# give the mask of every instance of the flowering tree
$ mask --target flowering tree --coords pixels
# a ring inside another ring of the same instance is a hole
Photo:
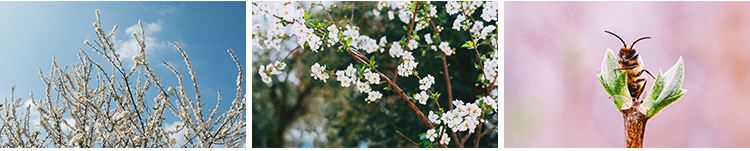
[[[380,99],[395,98],[403,102],[400,106],[408,109],[424,126],[423,133],[418,135],[420,143],[413,142],[411,138],[396,131],[404,138],[421,147],[430,147],[437,146],[446,147],[452,143],[457,147],[463,147],[469,138],[474,138],[473,146],[477,147],[481,137],[497,129],[497,123],[488,121],[489,115],[494,115],[498,112],[497,103],[498,50],[497,45],[497,2],[448,2],[443,5],[436,5],[426,2],[377,2],[377,8],[372,10],[372,15],[378,16],[382,13],[386,13],[390,21],[397,15],[402,24],[403,34],[400,39],[390,42],[385,35],[376,40],[367,35],[360,35],[360,28],[352,24],[355,9],[344,5],[343,10],[351,9],[351,15],[334,20],[336,6],[311,3],[308,7],[300,3],[284,2],[253,2],[253,17],[265,17],[268,25],[266,30],[262,30],[260,25],[253,25],[253,45],[263,49],[279,51],[286,46],[288,42],[293,42],[289,53],[281,60],[269,60],[269,64],[259,66],[257,71],[262,81],[268,85],[273,85],[273,75],[282,75],[287,67],[286,59],[296,51],[305,51],[305,55],[315,55],[324,52],[335,52],[353,58],[354,62],[338,70],[329,68],[330,66],[316,62],[309,67],[309,76],[326,84],[333,76],[342,88],[353,87],[356,93],[365,94],[364,102],[378,104]],[[460,99],[454,99],[451,87],[451,78],[447,62],[451,55],[457,55],[457,52],[470,54],[474,59],[474,71],[478,72],[473,89],[479,89],[480,93],[473,98],[461,98],[474,100],[466,103]],[[426,69],[420,73],[418,67],[425,67],[424,62],[430,63],[430,59],[441,59],[443,71]],[[449,93],[447,98],[440,98],[441,94],[433,85],[440,82],[435,79],[441,74],[444,78],[444,82],[447,86],[442,93]],[[455,35],[470,37],[460,42],[446,40]],[[443,23],[452,23],[451,29],[445,31]],[[418,81],[414,83],[405,83],[413,77]],[[425,106],[425,111],[420,110],[416,103]],[[321,9],[319,16],[310,10]],[[406,82],[396,83],[399,78],[406,79]],[[449,107],[442,109],[441,102]],[[419,89],[406,89],[415,86]],[[395,62],[393,66],[388,62]]]
[[[92,60],[82,48],[78,54],[80,62],[76,63],[69,68],[58,66],[53,57],[52,69],[47,76],[39,69],[42,80],[46,86],[45,96],[35,100],[32,92],[30,96],[34,107],[21,105],[20,98],[11,97],[10,102],[6,99],[0,106],[2,121],[0,128],[0,145],[7,147],[215,147],[219,145],[226,147],[243,147],[245,138],[245,99],[242,93],[242,87],[244,78],[242,66],[230,47],[227,51],[236,63],[239,71],[236,82],[237,90],[229,110],[216,116],[222,98],[219,90],[216,107],[206,115],[197,80],[187,53],[175,42],[174,46],[180,51],[189,70],[195,93],[193,98],[187,93],[183,83],[183,76],[167,62],[162,63],[173,71],[180,85],[172,88],[165,86],[146,58],[146,38],[142,23],[139,19],[140,37],[135,31],[132,35],[139,45],[141,53],[131,58],[120,58],[111,39],[119,27],[115,26],[110,33],[104,32],[99,11],[96,10],[97,22],[92,23],[98,38],[93,44],[87,40],[83,42],[109,62],[101,64]],[[172,129],[164,128],[165,114],[169,111],[178,117],[181,124]],[[39,125],[44,129],[29,132],[29,115],[32,110],[39,113]],[[185,138],[185,143],[179,144],[173,136],[184,130],[184,135],[176,136]],[[131,67],[123,67],[123,59],[131,59],[136,63]],[[147,92],[156,93],[152,103],[147,99]],[[27,112],[19,114],[15,112],[25,106]],[[109,65],[112,69],[106,69]]]

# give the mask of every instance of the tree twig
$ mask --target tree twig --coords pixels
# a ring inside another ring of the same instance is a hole
[[[417,146],[419,146],[419,144],[418,144],[407,137],[400,132],[401,131],[396,130],[396,131],[398,134],[412,143]]]

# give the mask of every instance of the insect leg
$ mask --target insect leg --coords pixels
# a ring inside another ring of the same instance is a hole
[[[648,69],[643,69],[641,72],[645,71],[647,73],[653,78],[651,79],[657,80],[655,78]]]
[[[643,85],[640,85],[636,98],[636,104],[640,104],[644,101],[640,99],[640,97],[644,91],[645,89],[646,84],[647,86],[647,81],[645,78],[643,79],[636,80],[639,82],[640,81],[644,81]]]

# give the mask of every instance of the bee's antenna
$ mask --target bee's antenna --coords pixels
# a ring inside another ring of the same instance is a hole
[[[609,31],[605,30],[605,32],[611,34],[615,36],[620,40],[621,40],[622,44],[623,42],[624,48],[627,48],[627,46],[625,42],[623,41],[625,40],[623,40],[617,35]],[[632,49],[632,46],[631,47]]]
[[[641,37],[643,38],[638,39],[635,41],[634,42],[631,46],[630,49],[632,49],[635,43],[636,43],[641,40],[647,39],[651,39],[651,37]]]

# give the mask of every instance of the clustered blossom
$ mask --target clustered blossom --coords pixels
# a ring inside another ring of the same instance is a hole
[[[365,35],[360,35],[359,32],[359,28],[356,26],[346,25],[342,35],[352,37],[353,42],[352,42],[351,46],[353,46],[368,53],[372,53],[378,50],[380,47],[375,39],[369,37]],[[381,41],[382,43],[382,38]]]
[[[499,61],[498,58],[498,53],[493,53],[490,58],[487,58],[483,63],[483,71],[485,74],[485,76],[483,76],[479,79],[483,80],[487,80],[491,82],[490,83],[493,81],[498,74]]]
[[[394,41],[389,50],[389,53],[391,57],[395,58],[400,57],[402,56],[404,51],[401,46],[399,42]]]
[[[493,20],[497,20],[498,8],[498,7],[497,3],[491,2],[485,2],[483,6],[482,14],[481,16],[485,21],[489,22]]]
[[[487,106],[489,106],[493,108],[493,110],[498,111],[497,104],[497,100],[492,99],[490,96],[486,96],[482,97],[476,100],[476,102],[482,102]]]
[[[337,79],[341,84],[342,87],[349,87],[352,82],[356,80],[356,69],[353,68],[352,64],[349,64],[349,65],[346,70],[340,70],[336,71]]]
[[[371,91],[367,93],[369,94],[368,98],[366,98],[367,103],[368,102],[371,102],[381,98],[382,97],[382,93],[378,91]]]
[[[460,31],[470,26],[463,23],[466,19],[466,17],[462,14],[460,14],[460,16],[459,14],[455,20],[452,25],[452,29],[459,31]]]
[[[434,128],[427,130],[425,137],[431,141],[432,142],[434,142],[436,138],[437,139],[439,144],[443,144],[448,145],[450,140],[450,137],[445,133],[447,132],[443,132],[439,131],[444,127],[437,127],[435,128]],[[441,138],[438,138],[439,137]]]
[[[445,53],[447,55],[445,56],[449,56],[456,52],[451,48],[449,46],[448,42],[441,42],[439,46],[439,49]]]
[[[495,31],[496,27],[494,25],[490,25],[486,27],[482,29],[482,30],[479,36],[479,39],[484,39],[488,36],[490,36],[489,34],[494,31]]]
[[[316,62],[312,67],[311,65],[311,72],[312,72],[311,76],[312,76],[317,80],[323,80],[324,82],[324,84],[329,77],[329,75],[325,73],[326,67],[325,65],[321,66]]]
[[[458,13],[459,9],[460,9],[460,5],[459,3],[454,1],[449,1],[451,2],[446,3],[445,8],[446,8],[446,12],[450,15],[452,15]]]
[[[478,20],[477,20],[470,29],[471,34],[475,35],[479,35],[483,27],[483,22]]]
[[[298,20],[302,19],[303,16],[305,11],[302,9],[298,9],[291,4],[292,3],[278,2],[258,2],[257,8],[259,9],[253,11],[256,13],[262,13],[264,14],[266,18],[272,18],[276,19],[273,15],[279,16],[280,17],[285,20],[291,21],[292,20]]]
[[[338,35],[340,31],[339,30],[336,26],[337,25],[332,25],[327,28],[328,32],[329,30],[328,40],[327,42],[329,46],[339,41],[339,39]]]
[[[336,80],[340,82],[342,87],[348,87],[352,84],[354,84],[357,92],[362,93],[367,93],[368,97],[364,100],[368,102],[368,103],[376,100],[382,98],[382,93],[378,91],[373,91],[370,86],[370,84],[376,84],[380,82],[379,74],[371,72],[369,68],[365,68],[361,75],[364,77],[365,81],[359,80],[359,77],[357,77],[357,70],[350,63],[346,70],[337,70],[335,74],[337,76]]]
[[[427,4],[427,5],[426,9],[430,12],[427,15],[427,17],[437,17],[437,11],[436,6],[435,6],[431,4]]]
[[[439,115],[434,113],[431,109],[429,112],[429,120],[431,123],[440,124],[441,122],[440,118],[439,120]]]
[[[266,65],[267,66],[262,65],[259,67],[259,71],[258,71],[261,77],[263,82],[270,85],[271,84],[271,80],[270,75],[277,75],[281,74],[281,70],[282,70],[286,67],[286,63],[285,63],[277,61],[276,62]]]
[[[400,20],[401,21],[406,24],[409,24],[411,19],[412,19],[413,13],[411,9],[409,7],[411,3],[410,2],[402,1],[398,1],[394,4],[398,7],[396,8],[400,8],[398,11],[398,16]]]
[[[278,51],[280,51],[280,44],[282,40],[283,39],[267,39],[263,41],[263,44],[269,48],[273,48]]]
[[[351,78],[350,77],[345,75],[345,71],[341,70],[337,70],[339,71],[336,71],[337,78],[336,80],[340,82],[342,87],[349,87],[351,82]]]
[[[428,90],[435,82],[435,78],[429,74],[420,80],[419,81],[420,84],[419,89],[422,90]]]
[[[452,103],[454,104],[455,108],[442,114],[442,118],[441,119],[451,130],[455,132],[460,131],[469,131],[470,133],[474,133],[474,130],[479,123],[479,117],[481,114],[482,109],[478,107],[476,103],[465,103],[460,100],[454,100]]]
[[[357,91],[361,93],[365,93],[370,91],[371,89],[368,83],[360,81],[361,80],[356,80],[357,84]]]
[[[403,52],[402,53],[403,57],[402,55],[403,62],[397,66],[397,69],[398,75],[405,77],[407,77],[413,74],[412,70],[420,63],[414,61],[414,57],[413,57],[411,52],[409,51],[405,51]]]
[[[321,38],[314,34],[313,35],[314,30],[310,28],[308,28],[300,22],[296,22],[292,25],[291,30],[292,34],[297,36],[297,43],[300,45],[304,45],[306,42],[314,52],[318,52],[318,49],[321,47],[322,43]]]
[[[366,80],[372,84],[376,84],[380,82],[380,78],[379,74],[375,73],[372,72],[368,70],[369,71],[366,71],[364,75]]]
[[[273,48],[279,51],[281,42],[285,37],[287,29],[290,29],[292,35],[296,35],[299,44],[302,45],[306,42],[308,42],[313,51],[317,52],[318,49],[322,43],[321,38],[313,34],[311,29],[306,28],[303,24],[305,23],[304,16],[305,10],[300,8],[295,7],[292,3],[278,2],[256,2],[257,9],[252,9],[254,17],[264,16],[269,19],[270,19],[269,28],[265,35],[260,31],[260,25],[254,25],[253,32],[258,32],[258,35],[264,35],[263,37],[259,36],[252,38],[256,41],[255,39],[264,38],[263,43],[267,48]],[[281,22],[294,22],[295,24],[284,26]],[[254,15],[259,14],[261,15]]]

